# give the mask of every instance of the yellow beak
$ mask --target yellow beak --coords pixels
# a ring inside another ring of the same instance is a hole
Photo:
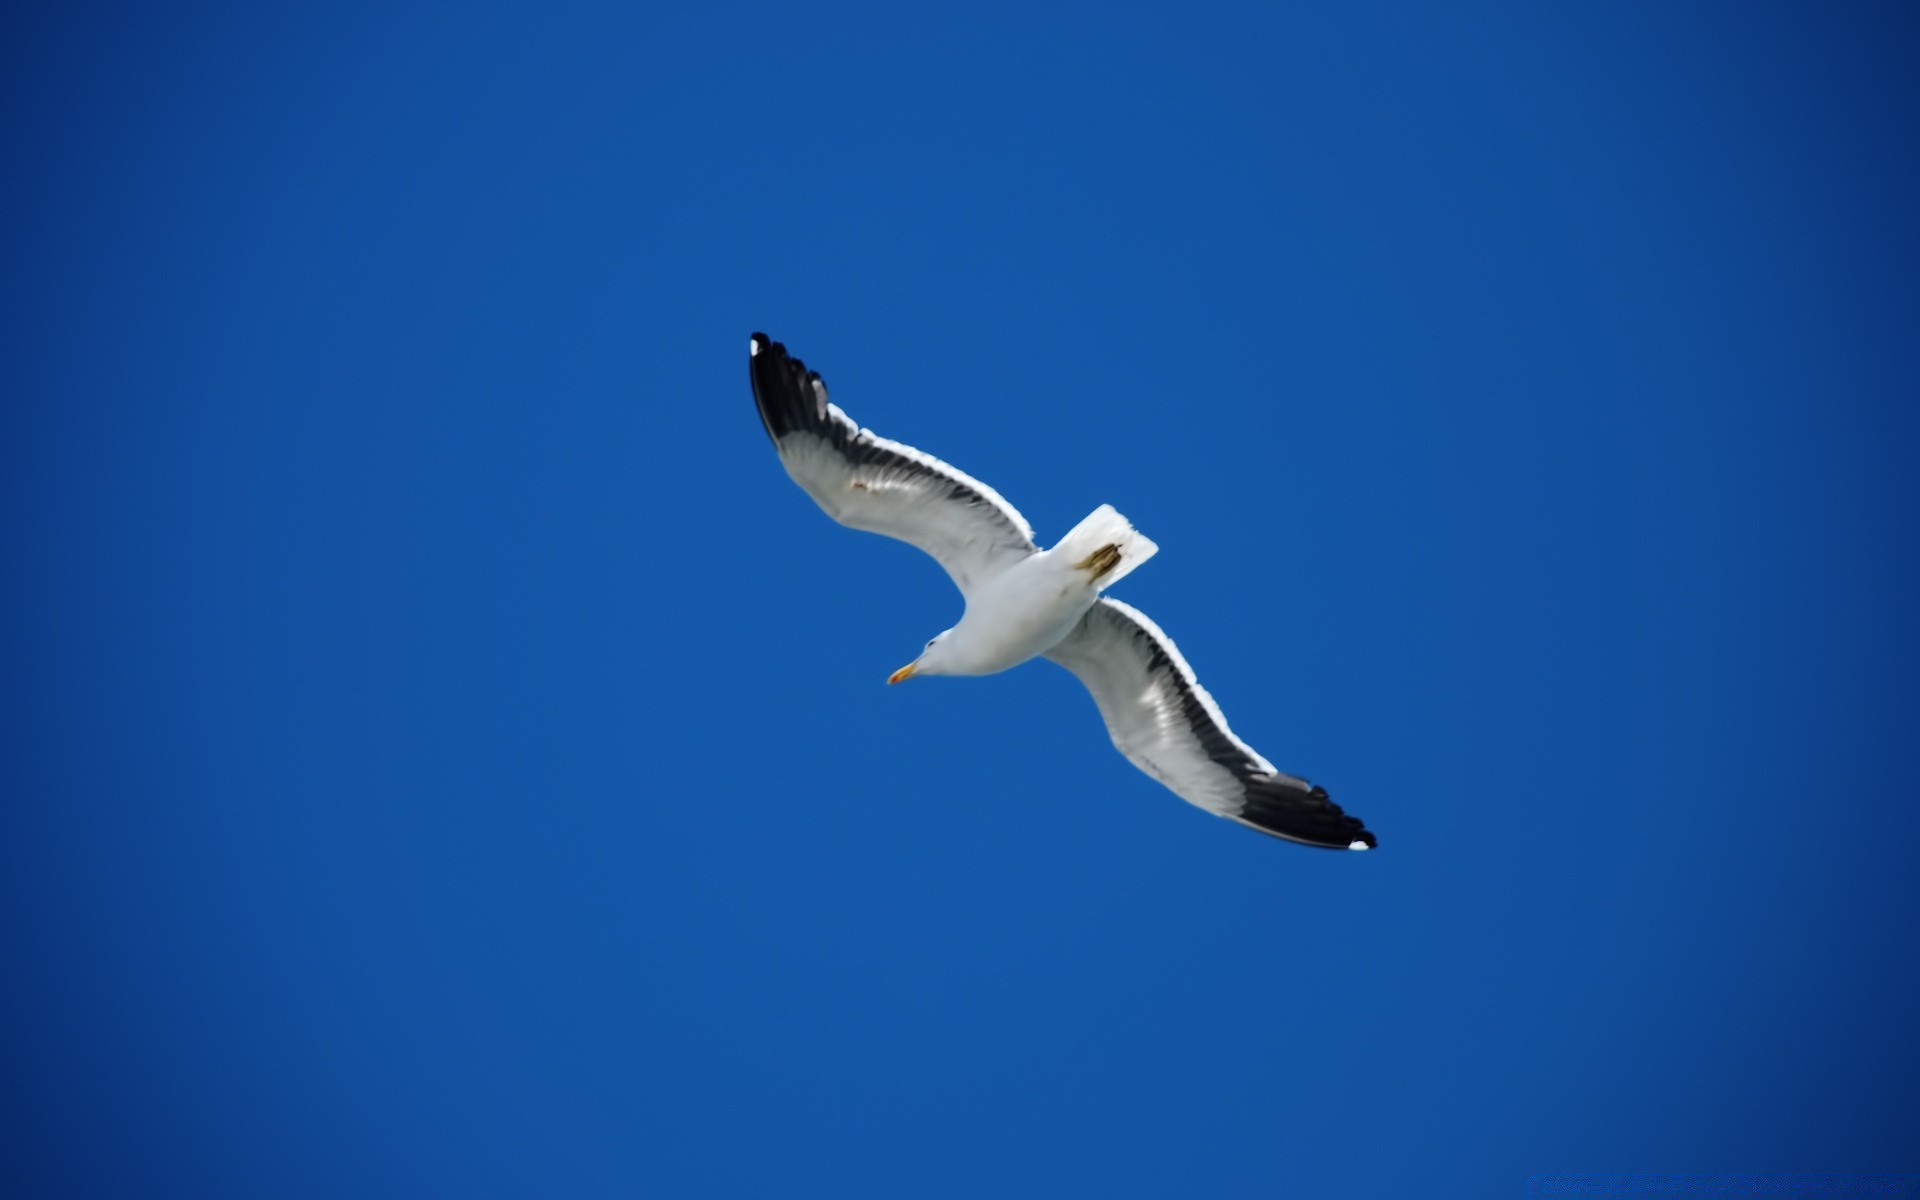
[[[887,680],[889,685],[897,684],[913,676],[916,672],[916,664],[910,663],[893,673]]]

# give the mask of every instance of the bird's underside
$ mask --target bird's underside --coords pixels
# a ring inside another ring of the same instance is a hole
[[[1169,638],[1141,612],[1097,592],[1153,554],[1154,547],[1104,505],[1055,547],[1069,556],[1064,565],[1089,576],[1086,609],[1056,642],[1048,634],[1044,656],[1074,673],[1091,693],[1117,749],[1139,768],[1197,807],[1279,838],[1317,847],[1364,850],[1377,844],[1373,834],[1329,799],[1324,789],[1276,769],[1231,732],[1223,715]],[[859,427],[829,400],[825,383],[781,345],[756,332],[750,346],[750,379],[763,424],[789,474],[836,522],[905,541],[935,557],[968,599],[969,617],[930,644],[924,659],[953,669],[896,672],[895,680],[917,673],[980,674],[953,647],[969,648],[988,632],[975,627],[970,644],[968,622],[1007,579],[1040,569],[1028,559],[1044,558],[1025,519],[993,489],[932,456]]]

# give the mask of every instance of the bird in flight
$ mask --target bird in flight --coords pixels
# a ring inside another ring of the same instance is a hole
[[[1158,548],[1109,505],[1101,505],[1049,549],[1041,550],[1026,519],[992,488],[928,454],[860,428],[830,399],[823,378],[762,333],[750,340],[750,379],[759,414],[788,474],[829,516],[843,525],[905,541],[932,556],[950,575],[966,601],[961,621],[932,638],[915,660],[892,674],[889,683],[930,675],[988,675],[1042,656],[1072,671],[1090,692],[1117,749],[1142,771],[1200,809],[1283,839],[1316,847],[1362,851],[1376,846],[1375,836],[1307,780],[1279,771],[1235,735],[1170,638],[1141,612],[1101,593],[1155,555]]]

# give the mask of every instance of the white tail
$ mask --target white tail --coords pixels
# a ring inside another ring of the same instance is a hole
[[[1112,586],[1157,553],[1158,545],[1133,528],[1129,522],[1110,505],[1103,504],[1069,531],[1051,551],[1073,566],[1086,570],[1100,588]]]

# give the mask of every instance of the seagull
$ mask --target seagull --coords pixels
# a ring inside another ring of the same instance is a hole
[[[929,640],[920,655],[887,679],[890,685],[921,676],[994,674],[1041,656],[1070,670],[1090,692],[1116,748],[1135,766],[1196,807],[1281,839],[1315,847],[1352,850],[1373,849],[1377,838],[1307,780],[1279,771],[1236,736],[1171,639],[1143,613],[1101,593],[1151,558],[1159,547],[1104,503],[1049,549],[1040,549],[1028,521],[994,489],[928,454],[860,428],[830,399],[822,377],[761,332],[750,338],[750,380],[760,416],[787,473],[835,522],[910,543],[936,559],[966,600],[961,621]]]

